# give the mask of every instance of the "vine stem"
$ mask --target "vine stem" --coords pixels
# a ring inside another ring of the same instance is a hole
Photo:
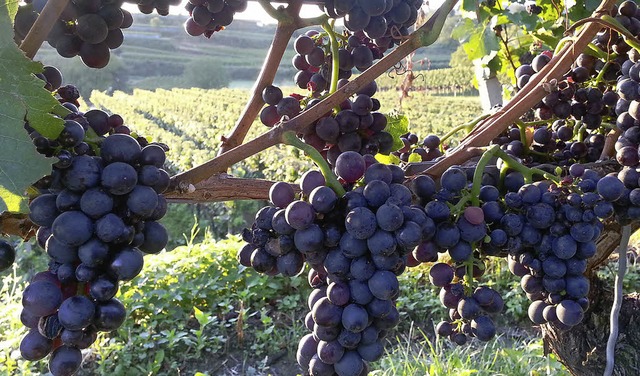
[[[406,56],[420,47],[427,46],[435,42],[441,31],[447,16],[458,0],[446,0],[443,4],[426,23],[415,31],[400,45],[352,81],[325,98],[318,104],[276,127],[270,131],[244,144],[238,146],[196,167],[172,177],[171,189],[184,185],[184,183],[195,184],[211,176],[226,170],[230,166],[281,142],[283,132],[290,131],[301,133],[316,120],[330,112],[333,108],[394,66]]]
[[[285,9],[289,12],[289,16],[282,10],[277,10],[267,1],[261,0],[260,3],[264,8],[276,13],[272,17],[278,16],[279,21],[271,44],[264,61],[258,77],[253,87],[251,96],[229,136],[223,136],[219,154],[222,154],[242,143],[264,104],[262,97],[262,92],[266,86],[272,84],[281,61],[290,39],[294,32],[298,27],[290,14],[297,13],[301,6],[301,1],[292,2],[290,6]]]
[[[297,137],[295,133],[291,131],[287,131],[282,135],[282,139],[285,144],[301,149],[313,160],[320,169],[328,186],[334,190],[338,197],[342,197],[346,192],[331,169],[326,161],[318,151],[313,147],[305,143]]]
[[[479,116],[469,122],[459,125],[453,128],[440,139],[440,145],[443,145],[446,140],[447,140],[460,131],[464,130],[468,132],[472,130],[474,126],[475,126],[481,121],[485,119],[491,115],[489,114],[484,114]]]
[[[626,272],[627,262],[626,254],[631,234],[631,225],[625,225],[622,230],[622,236],[618,250],[618,269],[615,281],[615,292],[613,306],[611,310],[610,321],[610,334],[607,342],[606,355],[606,367],[603,376],[609,376],[613,375],[615,360],[615,346],[617,341],[619,330],[619,322],[618,320],[623,298],[623,280]]]
[[[472,188],[470,193],[473,206],[480,206],[480,192],[482,184],[482,179],[484,171],[486,167],[495,155],[496,149],[500,148],[498,144],[492,146],[485,152],[477,163],[476,166],[473,177]]]
[[[469,147],[486,145],[507,127],[512,124],[524,113],[535,106],[547,93],[541,84],[554,79],[560,79],[569,69],[577,57],[586,47],[601,28],[599,24],[591,22],[584,27],[572,43],[566,43],[559,53],[555,55],[547,65],[521,90],[502,109],[478,124],[475,128],[448,156],[424,172],[437,178],[450,166],[463,163],[467,155],[465,151]],[[594,13],[594,17],[609,13],[609,9],[615,4],[616,0],[603,0],[599,7]]]
[[[527,155],[529,151],[529,145],[526,132],[527,132],[527,127],[523,122],[518,120],[516,123],[518,127],[520,132],[520,136],[521,140],[520,140],[524,147],[524,151]]]
[[[332,59],[331,84],[330,85],[329,94],[334,93],[337,89],[338,82],[339,78],[339,51],[338,41],[336,37],[335,31],[333,27],[333,21],[330,25],[327,21],[322,26],[329,36]]]
[[[20,48],[28,58],[33,59],[47,37],[49,33],[68,4],[69,0],[49,0],[46,3],[42,11],[39,15],[25,38],[21,43]]]
[[[501,159],[508,168],[514,170],[523,174],[526,182],[532,184],[534,175],[540,175],[547,179],[559,184],[560,180],[558,177],[538,168],[530,168],[517,161],[517,160],[499,148],[495,148],[492,152],[493,155]]]

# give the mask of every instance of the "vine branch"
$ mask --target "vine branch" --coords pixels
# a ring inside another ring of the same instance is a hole
[[[49,0],[46,3],[42,11],[39,15],[25,38],[21,43],[20,48],[28,58],[33,59],[53,27],[68,4],[69,0]]]
[[[226,174],[217,174],[195,185],[182,187],[184,189],[171,191],[164,193],[165,197],[169,202],[184,203],[205,203],[238,200],[269,200],[269,189],[275,182],[267,180],[258,179],[236,178]],[[295,192],[301,191],[299,186],[291,184]]]

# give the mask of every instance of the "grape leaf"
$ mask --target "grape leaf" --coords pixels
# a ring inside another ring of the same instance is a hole
[[[404,142],[399,138],[404,134],[408,133],[409,119],[404,115],[395,111],[386,115],[387,119],[387,125],[385,129],[386,132],[390,133],[394,141],[392,151],[396,151],[404,147]]]
[[[30,61],[19,49],[13,40],[12,18],[17,10],[15,0],[1,0],[0,5],[0,99],[0,160],[0,211],[27,212],[27,207],[24,193],[33,182],[50,172],[51,161],[37,153],[27,133],[24,129],[25,116],[29,123],[42,134],[55,139],[63,127],[63,121],[54,117],[50,112],[55,110],[59,112],[62,107],[49,92],[44,89],[42,81],[32,74],[42,70],[42,64]]]
[[[411,153],[409,156],[408,161],[409,163],[413,163],[422,162],[422,158],[419,154],[415,153]]]
[[[483,59],[482,63],[486,64],[495,56],[500,49],[499,40],[493,28],[496,26],[499,19],[497,15],[482,24],[476,25],[472,20],[466,19],[458,26],[453,30],[452,37],[456,39],[463,44],[463,48],[470,60]]]
[[[397,156],[393,154],[385,155],[379,153],[375,155],[375,159],[380,163],[389,165],[393,164],[396,165],[400,164],[400,160]]]

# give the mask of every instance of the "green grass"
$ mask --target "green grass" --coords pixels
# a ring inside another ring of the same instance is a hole
[[[545,358],[541,339],[531,337],[531,333],[516,331],[501,334],[494,340],[484,343],[476,341],[464,346],[453,345],[447,340],[440,338],[436,339],[429,336],[419,328],[413,328],[409,332],[399,335],[395,346],[387,351],[387,355],[374,365],[377,370],[371,372],[371,376],[455,376],[466,375],[489,376],[539,376],[543,375],[564,376],[569,374],[552,354]]]

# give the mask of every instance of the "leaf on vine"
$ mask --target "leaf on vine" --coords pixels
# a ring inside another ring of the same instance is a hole
[[[422,162],[422,157],[417,153],[410,153],[408,160],[409,163],[415,163]]]
[[[462,5],[462,9],[466,11],[472,12],[476,12],[476,10],[478,7],[480,3],[480,1],[478,0],[463,0]]]
[[[553,50],[552,46],[556,46],[559,42],[559,38],[555,36],[553,32],[551,31],[547,31],[545,32],[540,32],[535,34],[535,37],[543,42],[545,46],[551,50]]]
[[[482,59],[483,64],[488,63],[497,53],[500,49],[500,45],[498,37],[493,29],[497,24],[498,20],[498,16],[494,16],[487,22],[477,26],[472,20],[466,19],[453,31],[452,36],[457,39],[463,44],[463,48],[470,60]]]
[[[25,116],[29,123],[42,134],[55,139],[63,128],[63,122],[48,113],[62,108],[52,95],[43,88],[43,82],[32,74],[42,70],[42,64],[30,61],[19,49],[13,40],[12,16],[16,13],[15,1],[11,0],[0,3],[0,80],[1,84],[0,89],[0,156],[0,211],[27,212],[26,199],[23,194],[32,183],[48,173],[51,168],[50,160],[38,154],[24,128]]]
[[[400,163],[400,159],[396,156],[394,154],[384,155],[379,153],[375,155],[375,159],[380,163],[389,165],[392,164],[397,165]]]
[[[600,4],[600,0],[580,0],[574,5],[569,8],[569,19],[572,21],[576,21],[585,18],[590,17],[591,15]]]
[[[522,9],[519,9],[519,11],[515,11],[514,9],[507,9],[503,14],[498,17],[498,25],[507,24],[513,24],[524,27],[525,30],[530,31],[536,30],[539,19],[536,15],[530,14]]]
[[[399,138],[404,134],[408,133],[409,125],[409,120],[407,116],[400,113],[396,111],[394,111],[386,115],[387,119],[387,125],[385,129],[386,132],[390,133],[393,138],[394,143],[393,144],[392,151],[398,150],[404,147],[404,142]]]
[[[55,117],[51,113],[65,114],[69,112],[45,89],[42,81],[33,75],[42,72],[43,68],[41,63],[29,60],[18,47],[13,40],[12,14],[16,15],[9,7],[14,3],[7,3],[0,6],[0,53],[0,65],[2,69],[0,73],[0,80],[3,84],[0,93],[3,99],[2,103],[3,107],[10,107],[19,109],[26,114],[26,118],[30,125],[45,137],[55,139],[63,129],[63,120]]]

